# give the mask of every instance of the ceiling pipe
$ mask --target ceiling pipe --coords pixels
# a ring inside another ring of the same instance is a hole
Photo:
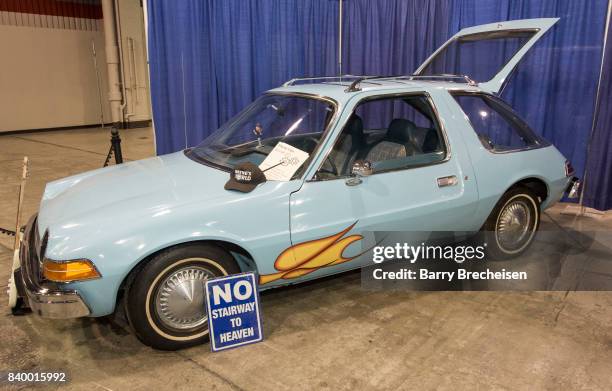
[[[120,65],[119,49],[117,42],[117,33],[115,23],[115,17],[113,0],[102,0],[103,21],[105,41],[105,50],[107,67],[108,89],[109,89],[108,96],[111,112],[112,123],[119,128],[123,120],[122,106],[123,96],[121,90]]]

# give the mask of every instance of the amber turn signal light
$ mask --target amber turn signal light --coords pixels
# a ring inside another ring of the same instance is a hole
[[[67,282],[100,278],[101,276],[91,261],[84,259],[61,262],[45,259],[43,263],[43,276],[50,281],[63,282]]]

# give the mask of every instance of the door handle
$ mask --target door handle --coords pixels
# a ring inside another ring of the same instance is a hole
[[[353,176],[346,179],[345,184],[348,186],[356,186],[362,183],[363,182],[361,178],[357,176]]]
[[[457,177],[454,175],[450,175],[452,176],[439,177],[437,180],[438,187],[445,187],[457,185],[458,183]]]

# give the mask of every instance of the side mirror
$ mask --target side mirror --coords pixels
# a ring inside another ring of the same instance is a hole
[[[372,175],[374,170],[371,162],[366,160],[357,160],[353,163],[351,171],[352,176],[360,177],[364,177]]]
[[[358,185],[362,183],[362,177],[369,176],[373,174],[373,168],[371,162],[364,160],[357,160],[352,164],[351,175],[345,182],[347,186],[354,186]]]

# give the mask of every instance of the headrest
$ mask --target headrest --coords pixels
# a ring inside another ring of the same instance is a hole
[[[393,119],[390,124],[388,128],[386,139],[389,140],[404,144],[404,143],[413,142],[413,133],[417,126],[411,121],[404,119]]]
[[[424,153],[428,153],[438,151],[440,148],[440,139],[436,130],[434,129],[429,129],[426,134],[424,141],[422,145],[422,149]]]
[[[354,138],[363,138],[364,135],[363,130],[363,123],[362,118],[355,114],[352,115],[347,122],[345,126],[345,130],[346,134],[350,134]]]

